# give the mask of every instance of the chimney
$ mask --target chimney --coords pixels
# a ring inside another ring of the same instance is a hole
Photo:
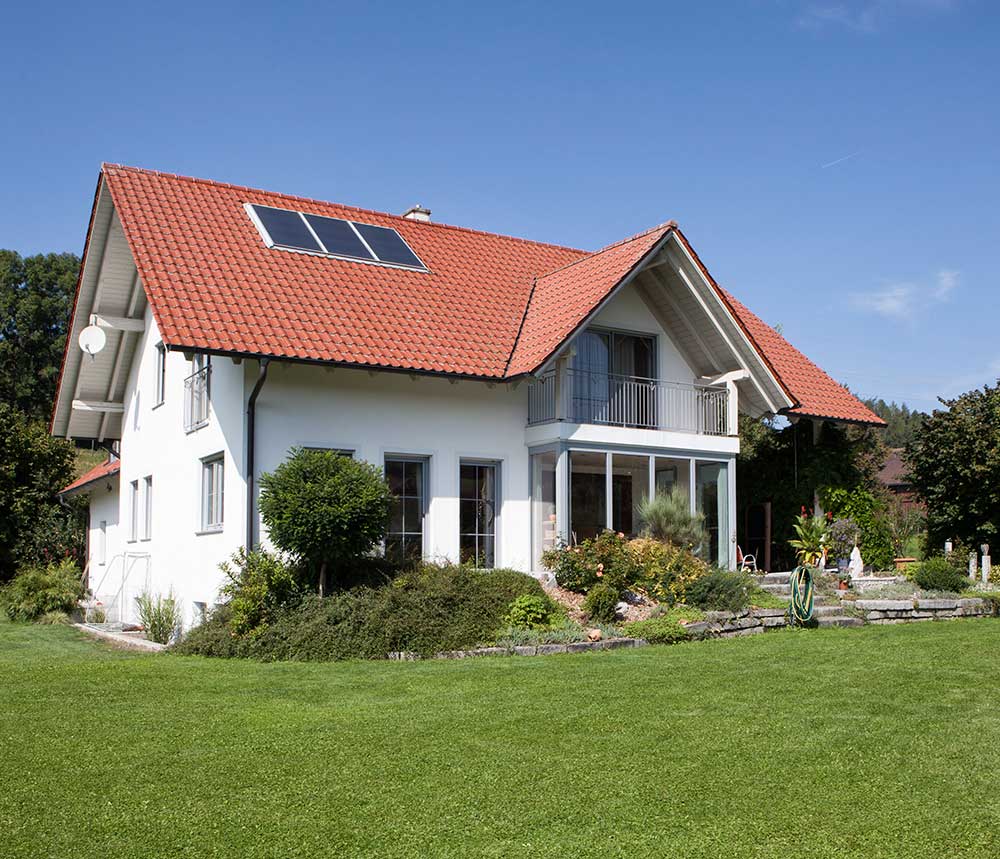
[[[403,215],[403,217],[413,220],[427,222],[431,221],[431,210],[424,208],[418,203],[417,204],[408,209]]]

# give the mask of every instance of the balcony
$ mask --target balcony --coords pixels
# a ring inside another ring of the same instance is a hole
[[[185,432],[192,432],[206,425],[209,420],[209,406],[210,398],[209,394],[211,365],[206,366],[187,377],[184,381],[184,426]]]
[[[702,435],[726,436],[736,432],[730,427],[729,392],[725,385],[699,385],[630,376],[597,373],[567,368],[544,375],[529,385],[528,426],[560,421],[573,423],[692,433]]]

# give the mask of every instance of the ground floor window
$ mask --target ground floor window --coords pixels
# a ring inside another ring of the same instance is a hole
[[[611,526],[614,531],[624,533],[628,536],[635,536],[639,529],[639,524],[636,509],[641,502],[649,497],[649,457],[644,455],[612,454],[611,490]]]
[[[727,568],[729,564],[728,487],[728,465],[723,462],[696,462],[697,508],[705,516],[705,526],[709,542],[706,560]]]
[[[576,451],[570,451],[570,501],[572,538],[577,542],[592,539],[608,527],[607,518],[607,493],[606,454],[602,452]]]
[[[496,463],[487,463],[462,461],[460,465],[460,559],[462,563],[469,563],[482,568],[493,568],[495,564],[495,553],[498,469]]]
[[[426,483],[426,460],[419,458],[387,457],[385,461],[385,474],[393,499],[385,548],[386,557],[395,560],[420,559],[423,554],[423,537],[425,513]]]

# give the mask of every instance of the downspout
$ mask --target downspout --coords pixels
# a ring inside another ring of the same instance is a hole
[[[247,408],[247,425],[246,483],[247,493],[246,548],[247,553],[251,552],[255,545],[254,537],[255,525],[255,494],[254,490],[255,460],[255,421],[256,401],[266,380],[270,358],[264,356],[260,359],[258,377],[249,398]]]

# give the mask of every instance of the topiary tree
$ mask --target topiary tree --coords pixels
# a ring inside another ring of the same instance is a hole
[[[368,554],[385,535],[392,496],[381,471],[374,465],[329,451],[294,448],[285,462],[272,472],[261,476],[260,511],[272,542],[280,549],[294,556],[306,566],[321,595],[328,590],[328,574],[355,559]]]

